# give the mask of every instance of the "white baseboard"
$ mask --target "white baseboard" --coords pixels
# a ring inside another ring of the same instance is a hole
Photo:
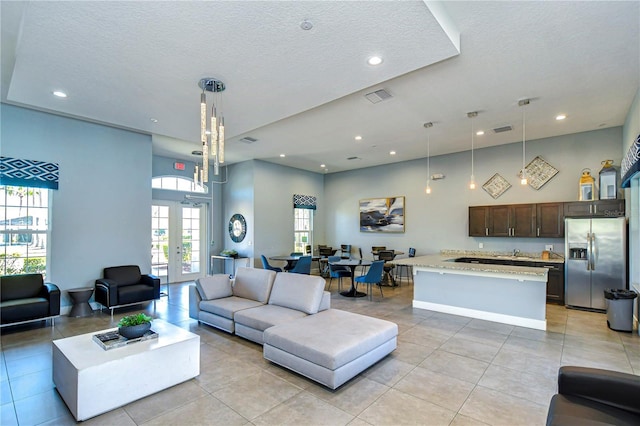
[[[413,300],[413,307],[423,309],[439,312],[496,322],[546,331],[546,320],[539,320],[489,312],[465,308],[421,301]]]

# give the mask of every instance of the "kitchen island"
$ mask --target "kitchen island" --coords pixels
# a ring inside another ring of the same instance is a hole
[[[543,267],[534,267],[456,262],[461,256],[452,254],[431,255],[395,260],[394,263],[412,266],[414,277],[414,288],[413,307],[542,330],[546,330],[546,287],[548,270]]]

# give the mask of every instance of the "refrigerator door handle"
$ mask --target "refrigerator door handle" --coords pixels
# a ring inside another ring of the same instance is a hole
[[[587,259],[586,266],[587,271],[591,271],[591,234],[587,233],[586,237],[587,245],[586,255]]]
[[[589,261],[591,266],[590,267],[592,271],[595,270],[595,258],[594,251],[595,237],[595,233],[591,233],[591,237],[590,244],[589,243],[590,250]]]

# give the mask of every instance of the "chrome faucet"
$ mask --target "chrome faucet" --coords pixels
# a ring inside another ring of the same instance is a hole
[[[520,250],[518,249],[514,249],[513,252],[513,257],[517,257],[520,252]]]

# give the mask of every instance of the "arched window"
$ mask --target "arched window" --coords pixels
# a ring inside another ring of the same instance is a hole
[[[156,189],[171,190],[184,192],[203,193],[208,193],[208,187],[196,183],[191,179],[178,176],[160,176],[152,178],[152,188]]]

